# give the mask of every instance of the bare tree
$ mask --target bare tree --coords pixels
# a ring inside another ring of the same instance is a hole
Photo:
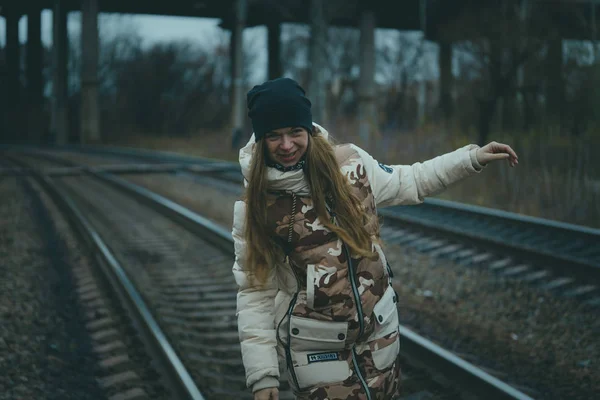
[[[596,50],[592,44],[583,42],[570,43],[567,47],[566,58],[564,71],[567,123],[571,132],[575,135],[581,134],[593,123],[596,127],[600,122],[600,113],[597,112],[600,107],[600,95],[597,89],[600,84],[600,64],[595,56]]]
[[[523,89],[517,86],[517,76],[520,68],[533,59],[537,58],[546,47],[545,39],[548,32],[552,32],[547,16],[542,13],[529,13],[527,9],[529,3],[516,0],[504,0],[500,2],[486,2],[478,6],[473,4],[463,12],[461,16],[444,30],[444,34],[460,38],[469,38],[458,45],[459,49],[473,55],[478,71],[479,87],[476,94],[478,105],[478,121],[477,125],[479,134],[478,142],[483,144],[487,141],[493,119],[499,100]]]
[[[305,87],[308,82],[307,65],[308,67],[308,46],[310,35],[310,26],[302,24],[286,24],[282,24],[281,35],[281,60],[283,73],[292,77]]]
[[[218,29],[212,34],[204,36],[201,42],[185,41],[145,44],[135,25],[118,23],[125,17],[115,17],[100,24],[101,33],[99,73],[100,104],[104,126],[108,136],[129,132],[151,134],[186,135],[201,129],[222,127],[227,121],[230,107],[229,88],[231,83],[228,33]],[[244,53],[245,74],[250,74],[258,68],[257,46],[256,33],[252,33],[245,38]],[[78,103],[78,75],[79,45],[74,45],[72,50],[71,67],[73,102]],[[77,42],[78,36],[73,36],[73,42]],[[75,103],[73,110],[78,109]]]
[[[386,95],[383,100],[384,115],[385,119],[384,124],[392,129],[406,128],[416,122],[415,113],[409,112],[409,103],[413,100],[409,91],[409,85],[421,79],[428,79],[427,73],[422,67],[423,56],[427,46],[423,38],[410,33],[387,31],[378,35],[376,57],[377,75],[379,80],[387,87]]]

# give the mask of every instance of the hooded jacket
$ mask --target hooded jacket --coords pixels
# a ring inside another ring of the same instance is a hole
[[[245,250],[244,229],[246,205],[242,200],[235,203],[232,233],[235,251],[233,273],[238,286],[237,305],[238,330],[247,385],[255,392],[260,389],[279,386],[280,373],[291,369],[295,384],[302,380],[313,383],[320,378],[314,375],[337,374],[331,367],[336,363],[330,363],[328,369],[319,370],[318,363],[306,368],[294,361],[294,366],[289,369],[290,357],[283,345],[294,335],[302,340],[302,332],[310,331],[308,340],[314,345],[314,337],[321,337],[333,349],[349,348],[357,343],[365,343],[372,351],[375,365],[380,364],[382,368],[393,363],[398,350],[397,331],[396,297],[389,285],[390,280],[388,266],[380,246],[374,242],[373,248],[379,256],[377,260],[353,260],[345,250],[344,244],[338,239],[327,240],[328,229],[310,217],[311,206],[309,185],[302,170],[284,172],[268,167],[269,191],[287,194],[270,198],[268,203],[275,234],[284,237],[294,233],[294,249],[286,263],[282,249],[280,263],[272,268],[267,284],[259,288],[251,284],[244,268]],[[376,208],[385,206],[419,204],[427,197],[439,193],[451,185],[484,169],[476,159],[477,145],[468,145],[425,162],[411,165],[383,165],[358,146],[350,144],[333,146],[341,169],[369,214],[368,230],[371,234],[378,230]],[[246,146],[240,150],[240,167],[247,183],[255,142],[253,135]],[[298,214],[289,231],[290,211],[297,209]],[[312,245],[311,239],[318,230],[321,236],[317,244]],[[319,125],[313,124],[321,130],[319,134],[327,138],[329,133]]]

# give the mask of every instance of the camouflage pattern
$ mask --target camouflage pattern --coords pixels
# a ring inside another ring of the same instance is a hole
[[[380,256],[373,259],[362,258],[352,259],[363,312],[364,334],[359,338],[360,325],[349,273],[347,256],[341,240],[321,223],[313,207],[311,198],[298,196],[291,243],[288,248],[290,265],[299,279],[300,289],[292,314],[296,316],[324,321],[348,322],[348,329],[345,344],[346,349],[356,348],[361,374],[366,380],[373,399],[392,399],[398,394],[400,370],[397,361],[383,369],[376,368],[373,361],[372,352],[394,344],[398,339],[397,332],[371,342],[365,341],[374,333],[376,326],[373,309],[389,286],[389,282],[384,263]],[[379,227],[374,199],[365,168],[358,153],[348,145],[335,146],[336,155],[342,172],[347,178],[356,196],[360,199],[369,217],[366,226],[375,243],[378,239]],[[326,400],[347,399],[367,399],[362,385],[354,369],[351,350],[338,353],[349,362],[352,375],[344,381],[312,388],[296,394],[298,399]],[[293,202],[291,193],[279,192],[269,194],[267,198],[269,222],[277,239],[286,249]]]

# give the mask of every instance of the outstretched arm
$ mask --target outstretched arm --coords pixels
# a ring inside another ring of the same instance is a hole
[[[378,207],[385,206],[415,204],[423,202],[425,197],[431,196],[441,192],[453,184],[482,171],[487,163],[501,159],[507,159],[513,167],[518,161],[516,154],[508,145],[493,142],[481,148],[475,144],[468,145],[446,154],[441,155],[430,160],[409,165],[384,165],[380,163],[365,151],[354,145],[361,157]]]

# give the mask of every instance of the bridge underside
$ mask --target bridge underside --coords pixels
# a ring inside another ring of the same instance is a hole
[[[367,2],[356,0],[326,0],[328,18],[330,25],[341,26],[358,26],[363,11],[367,9],[374,12],[378,27],[405,30],[419,30],[421,18],[420,8],[423,3],[419,0],[406,0],[391,6],[389,1],[381,0],[374,0]],[[119,0],[101,0],[99,4],[99,11],[110,13],[145,14],[172,16],[199,17],[221,19],[224,27],[229,28],[233,25],[235,18],[235,0],[187,0],[159,1]],[[309,23],[310,10],[309,1],[303,0],[249,0],[247,5],[246,26],[268,25],[276,22],[285,23]],[[0,0],[0,14],[5,14],[8,8],[17,8],[24,12],[30,7],[40,7],[44,9],[53,9],[55,0],[23,1],[16,7],[14,0]],[[79,11],[81,7],[81,0],[63,0],[64,6],[68,11]]]
[[[544,34],[550,30],[555,34],[563,39],[584,40],[600,40],[600,27],[595,27],[600,24],[600,1],[592,0],[521,0],[521,3],[528,3],[529,7],[528,14],[532,21],[532,31],[538,30]],[[495,0],[427,0],[426,17],[426,34],[428,39],[437,41],[444,40],[445,32],[445,27],[450,26],[466,14],[476,15],[483,9],[492,5],[499,9],[502,2]],[[450,39],[470,39],[466,35]]]

